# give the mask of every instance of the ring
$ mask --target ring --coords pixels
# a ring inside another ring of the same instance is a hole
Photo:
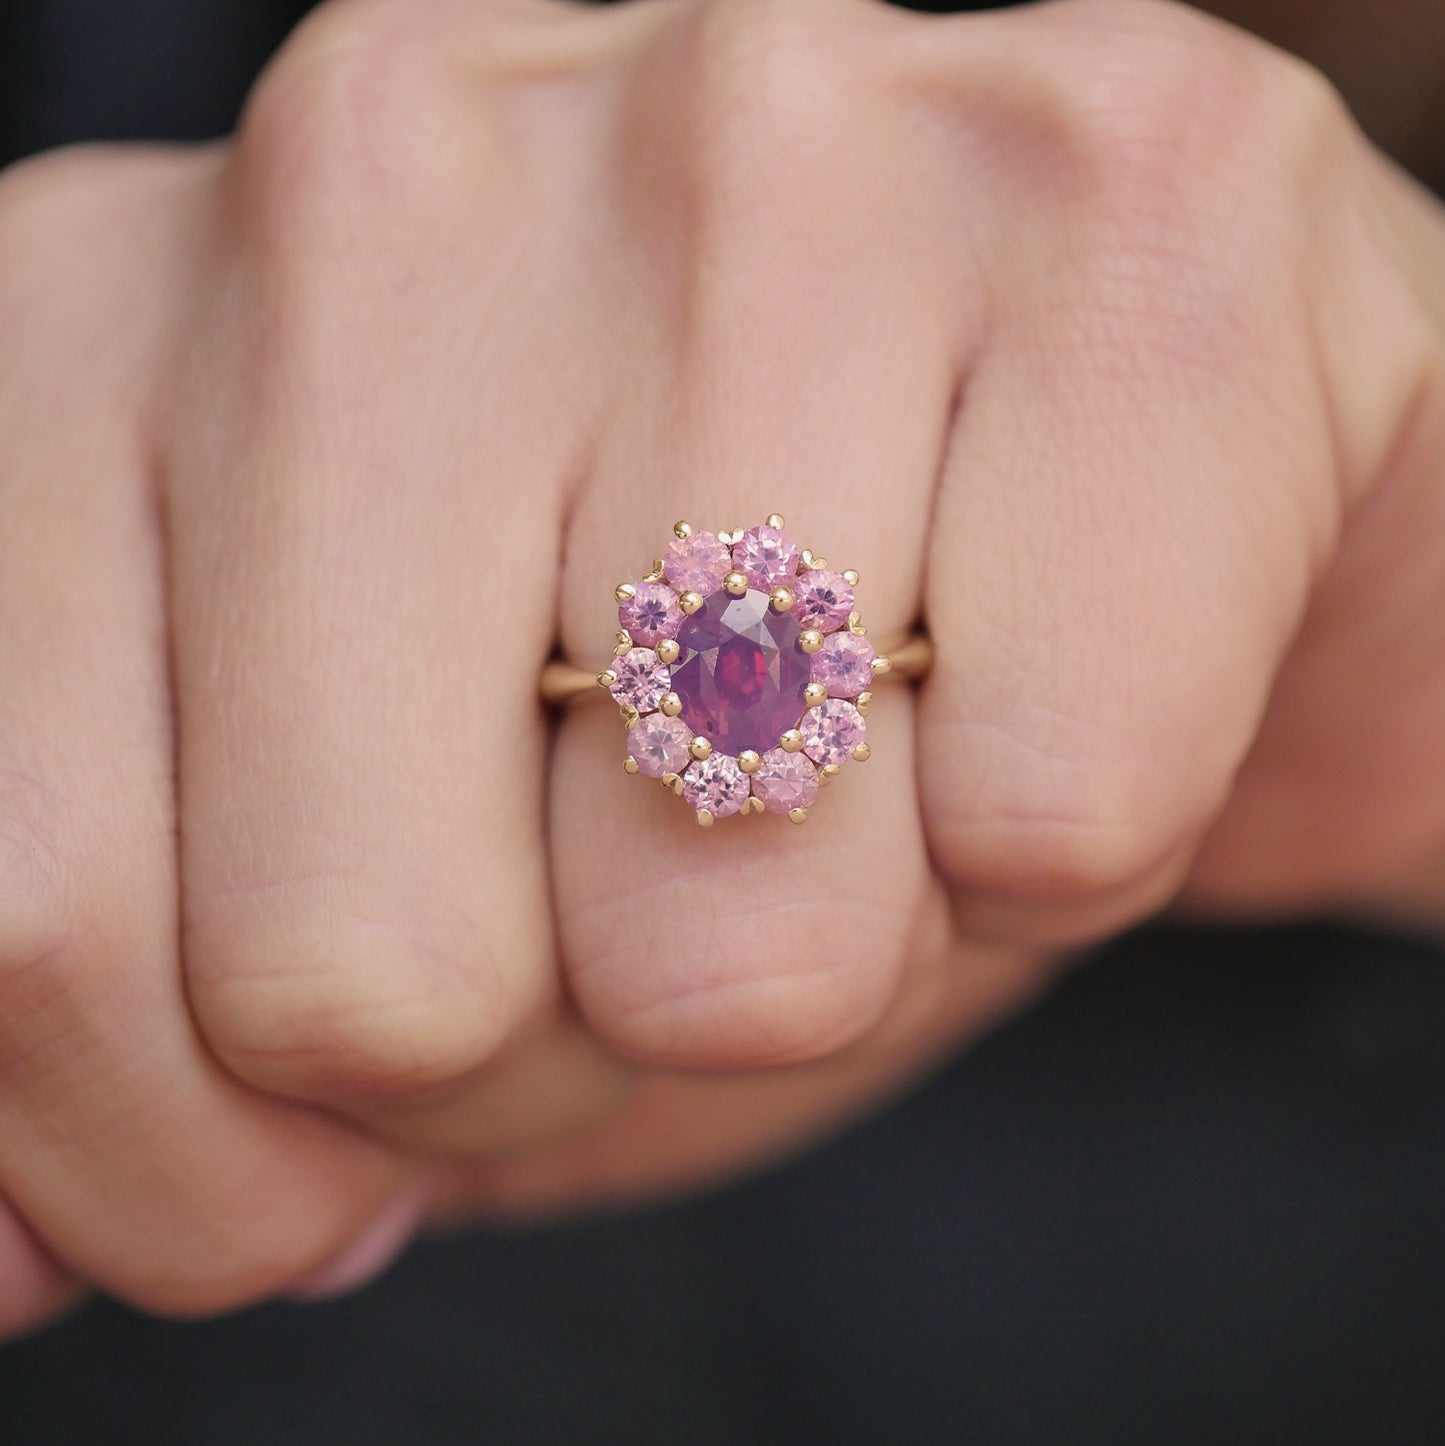
[[[661,781],[689,804],[703,828],[727,816],[769,812],[803,823],[819,792],[849,762],[869,758],[866,718],[875,680],[888,675],[918,680],[932,664],[932,646],[925,634],[915,632],[882,653],[874,649],[855,604],[856,570],[833,571],[825,559],[797,546],[777,513],[759,527],[712,533],[679,521],[664,555],[641,580],[616,587],[619,626],[612,664],[596,676],[561,659],[544,668],[540,688],[543,701],[555,707],[610,692],[628,729],[625,771]]]

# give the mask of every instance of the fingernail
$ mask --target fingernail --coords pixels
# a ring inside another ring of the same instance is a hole
[[[350,1293],[373,1281],[390,1267],[409,1244],[428,1207],[427,1192],[414,1190],[397,1196],[389,1202],[355,1240],[335,1256],[291,1284],[285,1295],[293,1301],[308,1303],[323,1301]]]

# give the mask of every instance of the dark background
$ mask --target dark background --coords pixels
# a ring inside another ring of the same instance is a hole
[[[1401,939],[1305,926],[1268,931],[1145,930],[1100,954],[1029,1015],[946,1068],[885,1114],[788,1165],[702,1201],[578,1225],[425,1242],[369,1292],[329,1306],[267,1307],[205,1325],[168,1325],[99,1302],[34,1339],[0,1349],[0,1446],[306,1446],[496,1442],[796,1446],[944,1442],[1148,1446],[1164,1443],[1445,1443],[1445,988],[1441,952]],[[254,71],[305,6],[256,0],[0,0],[0,159],[74,139],[208,136],[226,131]]]

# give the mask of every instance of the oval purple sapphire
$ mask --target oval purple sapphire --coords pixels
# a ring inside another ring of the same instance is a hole
[[[752,588],[739,598],[720,590],[709,596],[698,611],[684,620],[675,637],[681,653],[671,672],[671,686],[683,704],[681,715],[696,736],[706,737],[718,750],[734,756],[749,749],[762,753],[775,746],[784,732],[797,726],[805,708],[803,694],[811,678],[811,658],[800,649],[800,625],[788,614],[772,609],[768,593]]]

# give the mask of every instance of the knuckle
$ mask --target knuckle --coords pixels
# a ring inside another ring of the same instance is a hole
[[[194,1004],[201,1028],[218,1057],[237,1077],[272,1092],[321,1103],[359,1104],[422,1099],[451,1085],[494,1055],[522,1010],[504,996],[500,972],[471,939],[462,940],[454,926],[436,932],[359,924],[342,926],[320,913],[308,918],[229,930],[213,918],[186,933],[186,957]]]
[[[28,780],[22,789],[15,789],[13,777],[2,790],[13,802],[17,795],[30,798],[30,805],[0,821],[0,1000],[0,1025],[15,1023],[24,1026],[71,987],[75,950],[73,946],[80,932],[75,891],[62,849],[50,841],[36,819],[25,816],[34,812],[36,785]],[[17,1050],[14,1046],[5,1049],[5,1061],[14,1064]]]
[[[1072,727],[995,728],[933,716],[924,746],[938,757],[966,761],[968,787],[961,773],[937,777],[923,798],[924,822],[931,851],[942,874],[955,889],[1008,903],[1048,908],[1084,905],[1125,890],[1151,873],[1188,832],[1167,815],[1166,792],[1147,771],[1112,761],[1065,740]]]
[[[175,1244],[161,1256],[147,1260],[144,1272],[133,1270],[130,1278],[112,1288],[130,1304],[163,1317],[181,1320],[199,1319],[253,1305],[285,1289],[334,1256],[355,1229],[356,1205],[337,1199],[322,1208],[303,1210],[253,1208],[245,1219],[231,1218],[211,1222],[207,1231]]]
[[[743,206],[743,220],[755,220],[762,201],[789,201],[799,211],[799,197],[813,197],[832,182],[840,168],[857,169],[847,138],[868,126],[885,98],[884,69],[878,65],[877,30],[891,26],[891,12],[869,0],[838,4],[825,0],[708,0],[691,11],[683,61],[692,73],[693,137],[703,191],[716,195],[718,215],[726,217],[729,206]]]
[[[1012,813],[1005,808],[967,815],[942,804],[929,820],[929,834],[934,852],[951,883],[971,892],[1012,903],[1049,907],[1086,904],[1121,889],[1147,873],[1159,854],[1155,844],[1137,825],[1104,817]]]
[[[246,204],[238,213],[264,239],[279,223],[289,244],[308,235],[322,251],[343,236],[384,238],[389,227],[403,227],[415,240],[449,214],[458,214],[467,187],[457,184],[474,138],[484,126],[480,115],[458,125],[462,69],[449,38],[453,22],[446,7],[417,7],[402,0],[333,0],[305,20],[254,86],[239,127],[230,176]]]
[[[573,974],[579,1001],[595,1032],[620,1054],[647,1062],[698,1068],[739,1069],[788,1065],[828,1056],[865,1034],[884,1014],[903,969],[908,920],[899,905],[854,896],[823,908],[814,903],[791,903],[772,910],[740,911],[726,901],[713,910],[693,899],[687,929],[676,931],[658,968],[643,978],[633,952],[605,952],[575,960]]]
[[[1176,203],[1186,190],[1228,188],[1237,202],[1239,185],[1279,185],[1282,159],[1292,160],[1300,138],[1343,113],[1343,107],[1330,102],[1330,86],[1316,70],[1245,32],[1169,0],[1084,0],[1086,10],[1102,11],[1091,64],[1066,63],[1060,70],[1067,119],[1086,178],[1094,186],[1118,186],[1126,196],[1161,193]]]

